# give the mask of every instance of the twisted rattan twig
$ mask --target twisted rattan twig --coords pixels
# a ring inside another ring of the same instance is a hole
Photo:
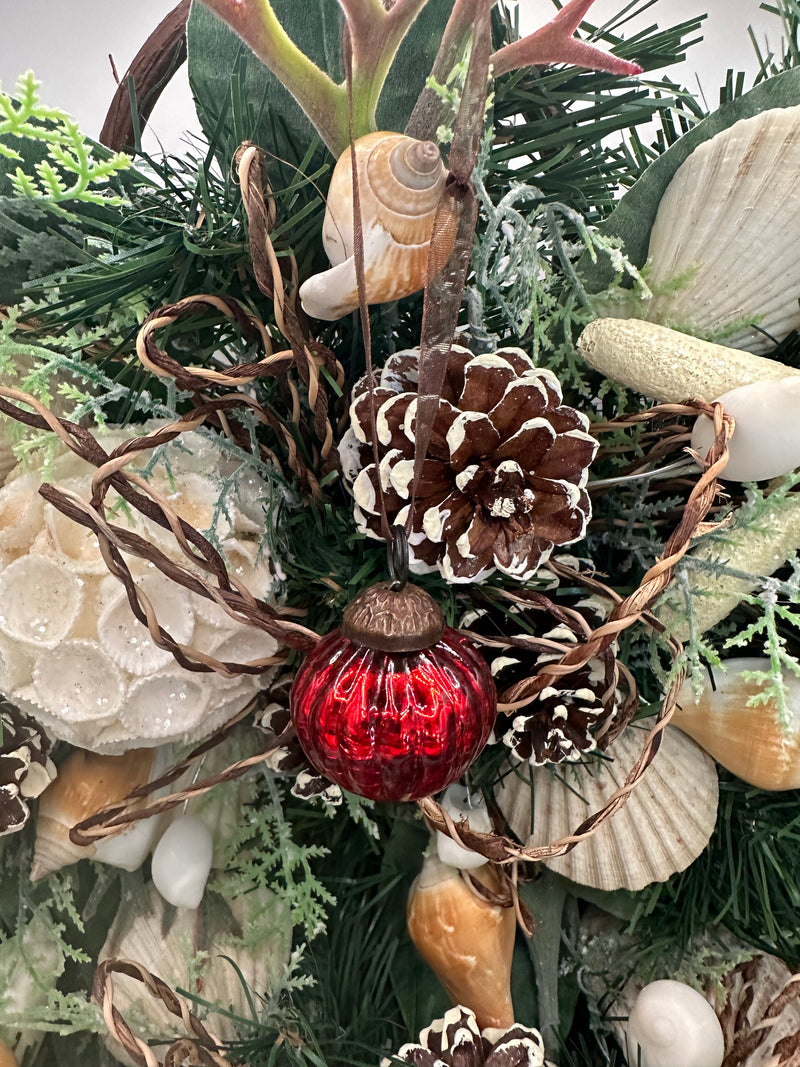
[[[165,1056],[163,1067],[172,1067],[186,1062],[187,1055],[193,1057],[190,1062],[201,1067],[230,1067],[231,1063],[222,1050],[222,1043],[209,1032],[181,998],[160,978],[135,961],[119,958],[103,960],[95,972],[92,997],[101,1010],[110,1034],[120,1043],[139,1067],[162,1067],[161,1063],[151,1048],[135,1035],[113,1002],[114,991],[113,976],[118,973],[142,982],[149,994],[162,1002],[167,1010],[179,1018],[186,1030],[194,1036],[190,1039],[180,1039],[171,1045]]]
[[[716,478],[724,468],[728,457],[727,445],[734,428],[733,420],[718,403],[711,405],[691,400],[683,405],[665,405],[627,421],[631,424],[666,414],[707,414],[714,420],[715,438],[706,460],[707,467],[690,494],[680,523],[669,539],[659,559],[645,575],[637,590],[617,602],[608,620],[590,634],[583,643],[568,650],[559,662],[545,664],[536,675],[510,688],[499,705],[501,710],[514,711],[531,703],[542,689],[585,665],[611,646],[621,631],[642,620],[652,624],[649,610],[668,584],[676,564],[688,549],[693,538],[706,530],[705,518],[716,494]],[[521,846],[507,837],[470,831],[465,823],[457,827],[451,817],[430,797],[417,802],[430,826],[447,834],[464,847],[473,849],[496,863],[514,863],[521,860],[539,861],[563,855],[594,833],[625,804],[659,750],[664,731],[673,713],[683,676],[680,672],[669,687],[656,720],[648,733],[641,753],[621,786],[609,797],[604,806],[581,823],[574,832],[548,845]],[[671,638],[668,643],[674,662],[682,650],[680,643]]]

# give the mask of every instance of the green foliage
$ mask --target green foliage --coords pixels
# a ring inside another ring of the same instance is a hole
[[[720,782],[720,804],[716,829],[707,848],[687,870],[641,891],[633,923],[648,956],[654,960],[686,947],[697,936],[722,924],[743,941],[761,950],[775,953],[794,969],[800,966],[800,935],[795,917],[800,903],[800,791],[766,793],[724,774]]]
[[[104,158],[97,158],[94,149],[82,135],[76,122],[61,110],[47,107],[40,103],[38,92],[39,84],[29,70],[19,78],[16,90],[17,100],[0,91],[0,154],[8,159],[23,162],[24,158],[14,145],[21,139],[40,141],[46,146],[48,157],[35,164],[35,177],[18,167],[10,179],[11,188],[18,196],[46,201],[53,204],[68,200],[114,207],[123,203],[123,198],[108,194],[108,178],[130,167],[131,161],[125,154],[104,152]]]

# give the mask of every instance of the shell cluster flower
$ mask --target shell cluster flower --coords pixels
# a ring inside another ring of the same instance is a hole
[[[38,495],[42,471],[23,471],[10,478],[0,491],[0,690],[55,737],[92,751],[109,753],[204,737],[238,711],[259,688],[258,676],[227,677],[186,671],[176,665],[170,653],[154,644],[146,627],[133,617],[123,586],[108,572],[94,535],[69,519]],[[136,468],[185,520],[220,543],[231,573],[257,597],[269,596],[275,577],[262,548],[264,526],[261,502],[268,490],[254,470],[248,478],[238,477],[236,489],[224,490],[223,480],[229,460],[210,436],[192,432],[162,449],[145,471],[143,457]],[[176,640],[222,659],[244,661],[273,655],[277,643],[268,635],[231,619],[218,605],[173,583],[145,561],[129,556],[126,561],[136,582],[153,607],[160,623]],[[176,559],[180,551],[169,533],[150,520],[129,512],[112,492],[106,506],[115,508],[114,523],[127,526]],[[54,459],[47,479],[88,499],[92,468],[70,452]],[[148,428],[130,427],[98,438],[107,449]]]
[[[587,471],[598,445],[588,431],[587,417],[563,403],[560,385],[553,372],[539,367],[520,349],[508,348],[477,356],[457,345],[450,351],[445,383],[417,491],[409,538],[410,568],[418,574],[437,569],[450,582],[479,582],[497,570],[517,580],[528,580],[549,557],[555,546],[573,543],[584,536],[592,508],[586,491]],[[380,463],[376,469],[370,436],[370,396],[365,378],[354,386],[350,427],[340,446],[343,471],[353,490],[357,526],[369,536],[381,537],[380,490],[384,495],[389,522],[403,525],[408,519],[413,476],[419,351],[407,349],[388,358],[375,392]]]
[[[406,1044],[389,1060],[384,1058],[381,1067],[397,1061],[410,1063],[420,1067],[453,1067],[464,1064],[476,1067],[541,1067],[545,1064],[543,1038],[537,1030],[517,1024],[504,1029],[490,1028],[479,1030],[474,1013],[461,1005],[446,1012],[442,1019],[435,1020],[419,1034],[419,1043]]]

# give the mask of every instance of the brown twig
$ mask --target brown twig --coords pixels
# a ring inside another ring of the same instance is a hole
[[[113,975],[125,975],[142,983],[149,994],[164,1004],[168,1011],[180,1019],[185,1029],[193,1035],[191,1039],[182,1038],[172,1044],[164,1057],[163,1067],[185,1063],[187,1052],[193,1056],[192,1063],[204,1067],[231,1067],[231,1062],[222,1051],[222,1043],[208,1031],[180,997],[160,978],[135,961],[119,958],[110,958],[102,962],[95,971],[92,998],[99,1007],[110,1034],[118,1041],[139,1067],[162,1067],[161,1063],[148,1045],[136,1036],[113,1002],[114,994]]]

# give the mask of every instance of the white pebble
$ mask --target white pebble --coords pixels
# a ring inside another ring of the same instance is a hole
[[[183,815],[172,822],[160,839],[153,853],[151,869],[153,882],[160,895],[169,903],[179,907],[197,908],[200,904],[210,872],[213,852],[213,843],[210,831],[201,820],[193,816]]]

